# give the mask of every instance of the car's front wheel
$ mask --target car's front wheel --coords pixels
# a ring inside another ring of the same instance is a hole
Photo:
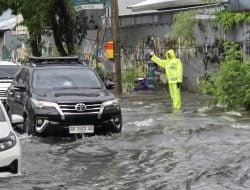
[[[121,133],[123,125],[122,127],[122,116],[121,115],[118,117],[114,118],[111,122],[109,126],[111,130],[112,133]]]

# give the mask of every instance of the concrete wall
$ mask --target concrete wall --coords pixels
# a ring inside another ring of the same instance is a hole
[[[143,22],[135,24],[135,20],[139,18],[133,16],[129,17],[121,17],[121,44],[125,53],[128,58],[122,63],[129,65],[134,64],[139,59],[146,59],[147,48],[153,49],[157,52],[158,56],[164,55],[167,50],[174,47],[177,54],[183,63],[184,71],[184,88],[195,91],[196,90],[198,81],[207,73],[213,73],[218,68],[219,60],[221,53],[219,47],[225,38],[223,30],[213,24],[213,22],[209,20],[197,20],[195,31],[197,42],[191,46],[187,45],[176,48],[179,42],[175,42],[175,45],[171,44],[171,41],[167,38],[171,31],[172,20],[173,16],[171,12],[166,12],[158,15],[154,14],[150,15],[145,15],[144,19],[140,18],[142,20],[148,20]],[[204,23],[205,31],[201,29],[200,23]]]
[[[1,57],[0,59],[9,59],[15,62],[16,61],[18,61],[18,58],[22,56],[23,56],[22,53],[21,49],[24,48],[24,44],[25,44],[27,39],[27,35],[25,34],[21,34],[15,35],[15,31],[7,30],[9,31],[3,31],[2,33],[2,37],[0,37],[0,46],[1,54],[0,52]]]
[[[250,8],[249,0],[229,0],[230,4],[229,2],[229,8],[234,11],[243,11],[248,10],[249,12]]]
[[[227,34],[228,37],[229,35],[229,38],[240,43],[243,53],[244,53],[249,56],[250,56],[250,23],[243,23],[236,27],[233,31],[232,31]]]

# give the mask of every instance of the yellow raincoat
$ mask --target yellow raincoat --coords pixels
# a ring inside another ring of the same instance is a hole
[[[177,83],[182,83],[183,69],[180,59],[176,58],[176,56],[173,50],[169,50],[166,54],[166,60],[163,60],[158,57],[155,55],[152,56],[151,60],[157,64],[165,69],[166,75],[166,76],[168,80],[170,94],[172,101],[174,110],[175,109],[180,109],[181,107],[181,102],[180,87],[178,87]]]

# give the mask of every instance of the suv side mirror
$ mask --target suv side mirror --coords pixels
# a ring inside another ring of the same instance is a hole
[[[115,88],[115,83],[111,82],[113,83],[106,83],[106,87],[109,91],[110,90]]]
[[[109,90],[116,88],[115,87],[115,83],[111,81],[107,80],[108,81],[105,81],[106,88]]]
[[[26,87],[26,85],[24,84],[16,84],[14,85],[13,86],[13,90],[18,92],[22,92],[27,90]]]
[[[11,121],[12,125],[16,125],[21,124],[24,122],[24,118],[20,115],[13,114],[12,116],[11,114]]]
[[[11,114],[11,123],[12,127],[17,128],[15,127],[20,127],[21,128],[24,122],[24,118],[20,115],[13,114],[12,116]]]

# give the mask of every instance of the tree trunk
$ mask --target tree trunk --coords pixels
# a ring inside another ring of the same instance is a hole
[[[69,55],[73,55],[75,54],[74,37],[74,22],[72,14],[71,16],[71,11],[66,1],[67,0],[59,0],[59,4],[61,13],[61,17],[62,17],[64,25],[67,27],[65,29],[64,27],[64,32],[66,45],[68,52]]]
[[[62,37],[58,29],[58,25],[55,15],[51,15],[51,23],[53,32],[53,36],[54,38],[55,44],[60,55],[62,56],[66,56],[67,54],[67,53],[64,48],[62,42]]]
[[[54,0],[53,2],[52,0],[53,6],[51,6],[50,14],[51,27],[52,27],[55,44],[60,55],[62,56],[73,55],[75,54],[74,39],[74,22],[72,14],[71,16],[71,11],[69,5],[68,5],[66,0]],[[64,45],[63,43],[65,43],[65,47]]]
[[[40,47],[39,48],[41,41],[41,36],[40,36],[30,33],[30,44],[33,57],[34,56],[40,57],[42,55],[42,51]]]

